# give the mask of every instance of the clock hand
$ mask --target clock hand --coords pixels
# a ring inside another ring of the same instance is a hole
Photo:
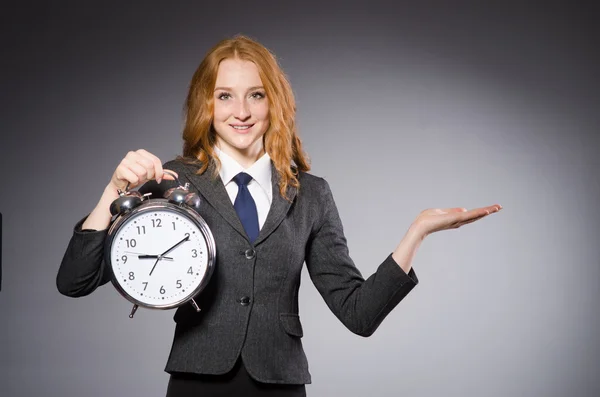
[[[138,254],[138,259],[156,259],[160,256],[158,255],[144,255],[140,254],[139,256]],[[160,258],[164,260],[168,260],[172,261],[174,259],[171,257],[162,257]]]
[[[163,256],[177,247],[184,242],[189,240],[189,235],[184,238],[171,247],[161,254],[157,256],[157,259],[152,268],[149,275],[151,276],[157,264],[163,257]]]
[[[158,262],[159,262],[161,258],[162,257],[158,256],[155,263],[154,264],[149,274],[151,276]]]
[[[139,252],[127,251],[122,251],[125,253],[131,254],[138,255],[138,259],[155,259],[159,256],[157,255],[149,255],[143,254]],[[173,260],[173,258],[169,257],[164,257],[161,259],[169,260]]]
[[[171,247],[161,254],[160,253],[159,258],[162,258],[163,256],[164,255],[171,251],[184,242],[189,240],[189,235],[187,235],[187,236]]]

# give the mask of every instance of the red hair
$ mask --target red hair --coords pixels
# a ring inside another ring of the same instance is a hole
[[[266,47],[247,37],[239,35],[232,38],[220,41],[206,55],[195,72],[192,78],[185,106],[186,119],[183,134],[184,143],[182,160],[195,162],[200,161],[201,165],[198,174],[204,173],[211,161],[215,161],[217,173],[220,165],[213,148],[216,141],[216,133],[212,127],[214,104],[213,92],[215,87],[219,64],[226,59],[238,59],[252,62],[257,66],[269,103],[269,127],[263,138],[265,150],[269,154],[280,177],[280,193],[285,199],[288,185],[299,189],[298,171],[310,171],[307,155],[303,152],[301,141],[297,135],[295,120],[296,107],[294,95],[289,82],[274,56]]]

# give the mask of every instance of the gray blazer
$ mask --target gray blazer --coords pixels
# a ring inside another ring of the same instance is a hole
[[[173,160],[163,166],[176,171],[182,183],[188,182],[203,200],[201,214],[214,234],[217,246],[216,269],[208,286],[196,299],[202,309],[198,314],[189,303],[178,308],[173,316],[176,324],[172,348],[164,371],[170,372],[187,372],[203,374],[224,374],[232,368],[240,355],[250,375],[258,381],[269,383],[300,384],[311,383],[311,378],[301,340],[303,332],[298,309],[298,294],[302,267],[305,262],[311,279],[331,311],[351,331],[362,336],[370,336],[387,315],[419,282],[413,270],[406,274],[389,255],[381,264],[375,273],[365,280],[349,256],[341,221],[329,185],[324,179],[305,173],[299,175],[300,189],[288,188],[289,202],[279,194],[279,176],[273,166],[273,200],[266,220],[254,245],[250,243],[220,178],[214,178],[212,165],[203,175],[195,175],[198,167]],[[84,296],[110,281],[110,271],[103,262],[103,247],[106,231],[81,231],[82,219],[76,226],[57,275],[57,287],[62,294],[73,297]],[[150,181],[139,189],[143,193],[152,192],[154,197],[162,197],[162,192],[174,185],[173,181],[164,181],[160,185]]]

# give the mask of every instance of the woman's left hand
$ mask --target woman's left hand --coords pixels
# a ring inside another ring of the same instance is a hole
[[[427,209],[421,212],[413,223],[413,225],[424,237],[432,233],[443,230],[451,229],[455,229],[483,218],[502,209],[501,205],[498,204],[490,206],[468,210],[464,208]]]
[[[421,212],[411,226],[406,234],[392,254],[394,261],[408,274],[412,266],[412,261],[417,249],[424,238],[428,235],[438,231],[450,229],[455,229],[483,218],[502,209],[502,205],[496,204],[496,205],[468,210],[464,208],[428,209]]]

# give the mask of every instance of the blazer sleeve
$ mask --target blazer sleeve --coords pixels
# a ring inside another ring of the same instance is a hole
[[[82,230],[81,226],[87,218],[87,215],[75,225],[71,238],[65,252],[58,271],[56,279],[56,284],[59,292],[65,296],[74,297],[78,297],[88,295],[102,285],[106,284],[110,279],[110,271],[104,261],[104,243],[108,230]]]
[[[375,273],[365,280],[350,257],[340,217],[329,186],[325,180],[321,178],[320,218],[307,245],[305,261],[312,281],[330,309],[347,328],[354,333],[366,337],[372,335],[384,319],[399,302],[419,283],[412,267],[408,274],[401,269],[390,254],[379,266]]]
[[[89,295],[99,287],[109,282],[111,278],[111,272],[104,260],[104,247],[106,238],[108,234],[108,229],[102,230],[82,230],[82,225],[87,217],[87,215],[76,224],[60,265],[56,279],[57,290],[63,295],[71,297],[79,297]],[[165,190],[175,185],[174,182],[165,180],[159,185],[154,181],[150,181],[140,187],[139,192],[143,194],[152,193],[152,197],[161,197]],[[172,164],[168,162],[165,167]]]

